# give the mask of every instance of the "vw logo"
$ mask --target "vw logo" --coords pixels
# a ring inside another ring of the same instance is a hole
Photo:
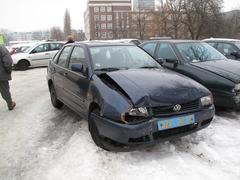
[[[178,112],[180,111],[182,107],[180,106],[182,105],[178,104],[173,107],[173,111]]]

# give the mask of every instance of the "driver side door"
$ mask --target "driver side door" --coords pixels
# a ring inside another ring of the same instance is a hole
[[[31,52],[29,56],[29,58],[31,61],[31,65],[34,66],[47,66],[50,59],[51,59],[51,55],[49,51],[49,44],[47,43],[43,44],[41,44],[34,48]]]

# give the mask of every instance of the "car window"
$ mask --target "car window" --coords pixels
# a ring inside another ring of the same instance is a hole
[[[161,67],[153,58],[140,48],[136,46],[105,46],[101,47],[92,47],[91,46],[90,51],[92,58],[95,71],[96,70],[107,68],[128,69],[134,69],[150,67],[160,68]]]
[[[40,45],[35,48],[34,48],[33,52],[37,53],[44,52],[49,50],[49,45],[47,44],[42,44]]]
[[[186,42],[182,43],[177,43],[176,46],[182,56],[185,60],[186,61],[195,63],[203,61],[207,61],[216,60],[226,59],[225,56],[224,56],[214,48],[206,43],[198,42]]]
[[[68,46],[64,48],[59,57],[58,61],[58,65],[62,67],[66,67],[66,63],[68,59],[70,53],[71,47],[72,46]]]
[[[177,58],[175,55],[175,54],[169,43],[160,43],[160,45],[157,51],[157,58],[169,59],[173,59],[176,60]]]
[[[70,66],[74,64],[78,64],[80,63],[84,65],[86,68],[86,59],[84,49],[81,47],[75,47],[72,52],[71,57],[69,63],[69,69],[72,67]]]
[[[50,50],[52,51],[62,49],[60,48],[64,45],[60,43],[51,43],[50,46]]]
[[[157,44],[156,42],[151,42],[153,43],[148,43],[144,44],[142,48],[147,51],[147,52],[153,56],[154,54],[155,49]]]
[[[231,55],[231,53],[238,51],[237,50],[233,45],[226,43],[218,43],[217,50],[219,51],[226,56]]]
[[[234,43],[240,50],[240,42],[234,42]]]
[[[215,43],[213,42],[206,42],[213,47],[215,46]]]

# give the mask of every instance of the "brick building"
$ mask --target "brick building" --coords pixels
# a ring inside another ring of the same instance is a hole
[[[103,40],[121,38],[126,38],[130,36],[128,30],[130,26],[131,22],[131,0],[89,0],[87,6],[87,10],[86,10],[84,15],[85,27],[86,38],[90,40],[103,39]]]

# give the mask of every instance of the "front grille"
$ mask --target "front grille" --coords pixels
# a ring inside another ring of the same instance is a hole
[[[180,104],[181,106],[181,110],[177,112],[176,112],[173,110],[175,103],[174,105],[166,106],[153,107],[152,109],[153,115],[166,115],[174,113],[180,113],[185,112],[197,110],[199,107],[199,100],[195,100],[190,102]]]
[[[160,131],[153,133],[153,137],[155,140],[163,138],[165,138],[179,134],[188,132],[189,131],[195,130],[197,128],[197,124],[192,124],[188,125],[172,129],[171,129]]]

